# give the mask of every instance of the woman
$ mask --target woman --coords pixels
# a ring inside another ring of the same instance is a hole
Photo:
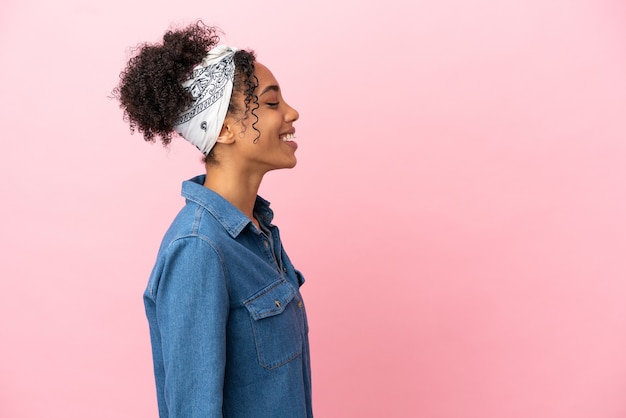
[[[283,100],[278,83],[268,68],[255,61],[254,53],[221,45],[214,29],[199,22],[186,28],[167,32],[160,44],[142,46],[124,70],[116,93],[132,131],[139,130],[149,142],[158,137],[167,145],[175,132],[196,146],[205,156],[206,173],[183,183],[182,194],[187,202],[165,234],[144,297],[151,338],[160,417],[200,417],[291,418],[312,416],[308,331],[306,315],[299,289],[304,280],[285,253],[277,228],[271,224],[273,215],[268,202],[256,195],[264,174],[270,170],[294,167],[296,163],[295,122],[300,115]]]

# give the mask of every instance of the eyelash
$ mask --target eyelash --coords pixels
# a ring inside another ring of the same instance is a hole
[[[279,104],[279,102],[267,102],[266,104],[270,107],[277,107]]]

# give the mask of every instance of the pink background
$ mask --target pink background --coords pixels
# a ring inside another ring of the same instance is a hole
[[[225,2],[155,0],[90,2],[77,0],[45,1],[3,0],[0,10],[0,119],[2,123],[0,303],[0,417],[156,417],[156,403],[147,326],[141,298],[162,234],[181,205],[180,182],[203,171],[197,151],[181,140],[168,149],[144,143],[139,135],[130,136],[115,102],[107,98],[134,44],[158,40],[170,23],[186,24],[198,18],[223,27],[227,43],[253,48],[281,83],[287,100],[299,110],[297,168],[268,174],[260,192],[272,201],[290,256],[307,277],[304,292],[308,305],[314,366],[314,405],[318,417],[533,418],[626,418],[626,6],[622,0],[521,0],[355,1],[319,0],[305,4],[277,0]]]

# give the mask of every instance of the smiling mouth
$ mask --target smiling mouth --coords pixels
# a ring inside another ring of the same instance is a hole
[[[285,142],[290,141],[296,138],[295,134],[293,133],[287,133],[289,134],[284,134],[279,137],[281,140]]]

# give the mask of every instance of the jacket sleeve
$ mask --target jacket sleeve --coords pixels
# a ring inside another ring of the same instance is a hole
[[[220,254],[211,243],[200,237],[194,236],[179,239],[170,244],[165,257],[161,277],[156,294],[156,316],[160,333],[165,374],[164,395],[169,417],[222,417],[224,375],[226,356],[226,330],[229,308],[226,271]]]

